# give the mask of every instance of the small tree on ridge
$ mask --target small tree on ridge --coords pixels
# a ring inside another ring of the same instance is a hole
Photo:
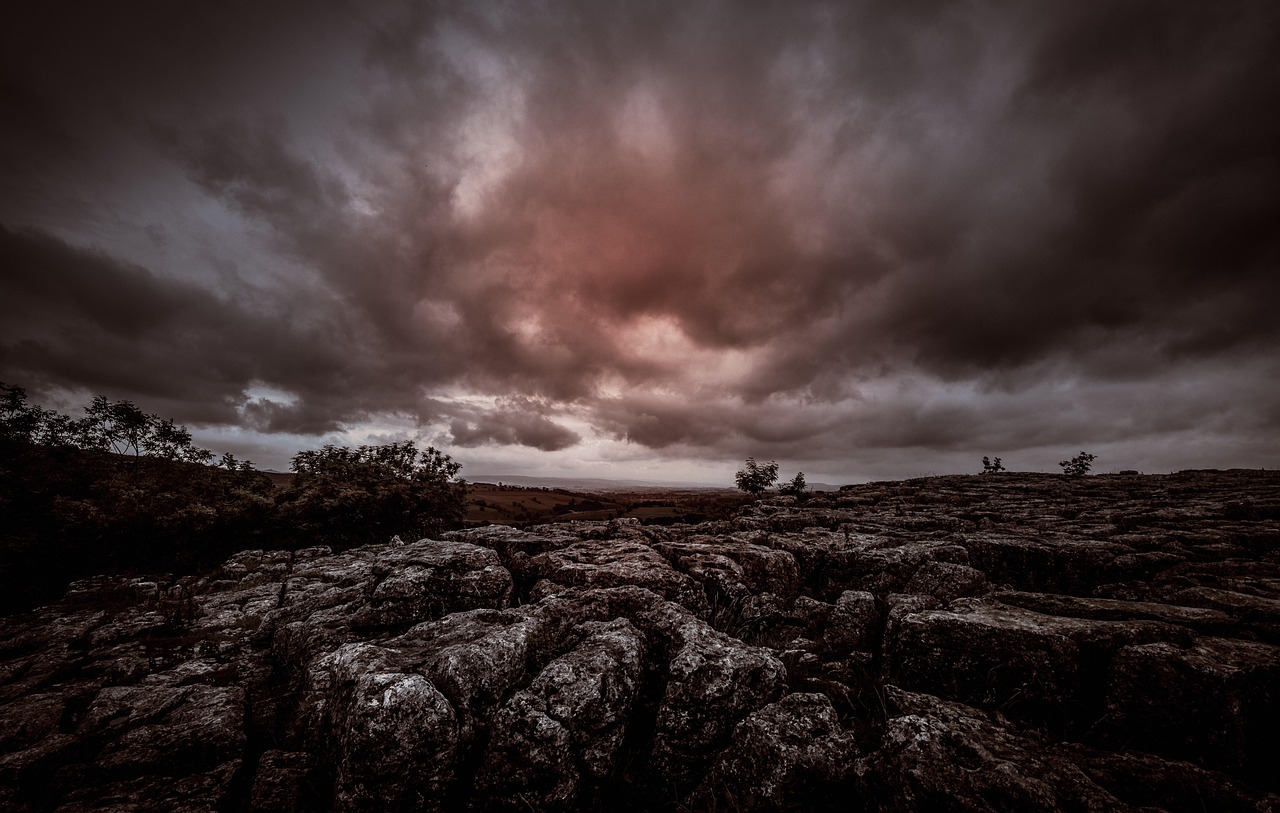
[[[779,491],[783,494],[801,498],[807,494],[807,484],[803,472],[797,472],[794,478],[790,481],[779,486]]]
[[[1096,455],[1082,451],[1076,456],[1068,460],[1060,461],[1059,465],[1062,467],[1064,475],[1068,476],[1077,477],[1083,476],[1088,474],[1091,468],[1092,462],[1096,459]]]
[[[771,487],[778,480],[778,464],[773,461],[766,463],[757,463],[753,457],[749,457],[745,462],[745,468],[736,472],[735,477],[737,488],[755,497],[759,496]]]

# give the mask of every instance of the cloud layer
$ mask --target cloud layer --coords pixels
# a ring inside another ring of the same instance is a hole
[[[7,379],[54,398],[105,391],[252,445],[354,433],[412,433],[493,465],[568,467],[668,459],[713,466],[754,453],[844,477],[920,473],[991,451],[1034,468],[1080,446],[1115,450],[1118,465],[1273,465],[1277,455],[1280,257],[1280,14],[1270,2],[1195,4],[1136,2],[1050,8],[1001,3],[649,3],[300,5],[231,4],[204,20],[136,2],[135,25],[27,11],[0,73],[8,117],[0,143],[8,183],[0,203],[0,368]]]

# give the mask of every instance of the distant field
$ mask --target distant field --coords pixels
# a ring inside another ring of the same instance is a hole
[[[733,489],[698,488],[663,488],[644,486],[598,491],[469,482],[465,520],[467,525],[503,524],[524,525],[573,520],[605,520],[623,517],[637,518],[647,523],[659,523],[685,520],[693,522],[715,517],[742,504],[742,496]],[[294,477],[292,473],[264,472],[278,489],[288,488]]]
[[[721,489],[676,489],[664,490],[651,488],[623,491],[588,493],[559,489],[521,487],[503,484],[469,483],[466,516],[467,525],[500,524],[521,525],[574,520],[605,520],[629,516],[647,522],[699,521],[736,508],[743,499],[736,493]]]
[[[610,519],[623,515],[627,510],[625,505],[599,496],[576,493],[565,490],[555,490],[480,483],[469,483],[466,519],[468,524],[521,524],[573,519]]]

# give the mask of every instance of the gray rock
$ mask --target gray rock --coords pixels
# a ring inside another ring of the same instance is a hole
[[[872,762],[875,778],[883,792],[881,810],[898,812],[944,810],[961,812],[1034,811],[1053,813],[1063,810],[1120,813],[1134,809],[1096,783],[1074,763],[1046,751],[1045,743],[1032,735],[1020,734],[1001,718],[964,705],[889,687],[885,690],[895,713],[886,723],[882,743]]]
[[[439,810],[447,809],[447,792],[454,776],[456,749],[458,742],[456,714],[448,701],[424,676],[377,672],[358,678],[345,703],[333,716],[333,734],[338,744],[334,806],[339,811]]]
[[[1192,646],[1181,647],[1163,642],[1122,647],[1112,662],[1107,698],[1109,730],[1118,738],[1146,751],[1182,759],[1191,759],[1204,766],[1225,770],[1256,782],[1272,781],[1276,766],[1275,757],[1280,751],[1280,648],[1262,643],[1209,637],[1197,639]]]
[[[867,650],[877,648],[881,615],[874,595],[865,591],[844,591],[836,601],[828,620],[825,633],[826,643],[835,650],[846,651],[853,649]]]
[[[836,493],[750,506],[735,520],[658,529],[633,522],[569,523],[518,530],[492,527],[350,550],[245,551],[207,576],[98,577],[74,583],[63,601],[0,621],[0,809],[17,811],[160,810],[328,811],[333,810],[677,808],[927,810],[1280,811],[1275,765],[1280,655],[1280,476],[1267,471],[1145,477],[960,476],[858,486]]]
[[[732,739],[687,805],[699,809],[722,809],[752,811],[775,811],[845,807],[858,792],[858,774],[865,771],[854,736],[840,726],[835,710],[824,694],[793,693],[755,712],[735,728]]]
[[[625,618],[609,622],[592,622],[583,626],[584,639],[574,650],[548,664],[526,689],[515,694],[497,713],[490,742],[476,780],[483,807],[503,809],[575,810],[594,806],[601,784],[615,771],[631,711],[641,686],[645,643],[639,632]]]
[[[750,713],[779,697],[785,685],[786,671],[781,661],[766,650],[748,646],[715,630],[699,620],[689,620],[674,630],[672,637],[672,655],[667,668],[667,682],[657,715],[652,767],[664,786],[679,788],[692,787],[724,746],[736,724]]]
[[[930,561],[922,564],[903,589],[907,593],[932,595],[945,603],[958,598],[978,595],[987,591],[988,583],[986,575],[980,571],[966,565],[949,562]]]
[[[263,753],[258,762],[250,794],[249,813],[301,813],[306,809],[304,800],[306,781],[310,766],[308,757],[305,753],[272,749]]]

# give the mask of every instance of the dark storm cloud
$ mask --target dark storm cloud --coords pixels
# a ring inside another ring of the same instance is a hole
[[[303,223],[325,220],[328,214],[346,204],[346,191],[336,179],[324,176],[313,164],[298,157],[286,147],[282,124],[250,126],[242,122],[229,121],[188,132],[180,131],[171,126],[157,125],[154,130],[157,143],[185,167],[190,178],[211,194],[230,201],[247,216],[261,219],[285,231],[298,230]]]
[[[516,444],[546,451],[556,451],[570,447],[582,440],[579,434],[555,422],[545,415],[546,405],[523,399],[508,399],[495,410],[466,410],[464,415],[455,418],[450,425],[451,442],[456,446],[471,447],[486,444],[512,445]]]
[[[1246,382],[1275,358],[1280,277],[1280,15],[1273,3],[1245,1],[1208,4],[810,3],[447,3],[262,10],[240,4],[200,26],[144,3],[147,23],[133,33],[108,25],[136,54],[112,54],[83,24],[56,38],[58,54],[80,44],[101,66],[118,122],[257,240],[273,280],[212,275],[194,282],[12,225],[3,235],[9,322],[2,332],[5,366],[57,385],[163,393],[196,414],[269,432],[322,433],[390,414],[437,426],[456,446],[519,445],[554,452],[588,440],[565,421],[638,446],[712,457],[761,450],[817,461],[872,447],[946,450],[1156,437],[1220,419],[1216,432],[1248,436],[1275,410],[1275,388]],[[0,88],[19,102],[21,121],[2,144],[13,154],[57,162],[56,140],[99,109],[74,58],[43,76],[20,58]],[[1152,404],[1181,380],[1216,386]],[[323,74],[319,43],[331,48],[346,72]],[[187,54],[203,55],[198,69],[180,69]]]
[[[1065,8],[1028,12],[990,6],[877,13],[833,7],[760,7],[752,13],[648,15],[612,7],[502,20],[449,19],[473,35],[475,46],[511,56],[520,67],[526,110],[516,130],[518,163],[491,194],[467,248],[472,258],[517,258],[506,271],[520,284],[487,290],[486,307],[506,321],[502,300],[540,300],[541,343],[562,348],[575,363],[547,373],[560,389],[577,370],[587,391],[599,369],[617,370],[626,353],[599,358],[615,327],[642,316],[669,316],[696,345],[715,348],[769,348],[769,359],[739,391],[748,398],[802,390],[878,363],[915,363],[946,379],[981,375],[1058,356],[1087,376],[1093,373],[1099,343],[1144,344],[1151,365],[1185,353],[1274,345],[1278,206],[1275,12],[1263,4],[1241,3],[1206,11],[1167,4],[1119,5],[1104,13]],[[649,81],[666,110],[667,154],[639,161],[615,126],[621,99]],[[717,434],[699,421],[637,409],[635,421],[618,434],[654,446]],[[796,179],[801,195],[822,195],[822,173],[846,173],[844,186],[811,211],[775,183],[808,149],[818,164]],[[823,232],[806,242],[804,226]],[[856,208],[840,197],[862,194]]]
[[[289,326],[279,313],[260,312],[189,283],[165,278],[97,252],[74,248],[58,238],[33,230],[15,231],[0,228],[0,262],[6,269],[0,301],[0,348],[8,374],[29,377],[35,389],[52,386],[89,388],[117,393],[135,393],[180,405],[180,417],[187,420],[231,423],[238,419],[234,406],[243,388],[256,380],[299,380],[298,373],[309,368],[329,374],[344,368],[343,357],[305,328]]]

